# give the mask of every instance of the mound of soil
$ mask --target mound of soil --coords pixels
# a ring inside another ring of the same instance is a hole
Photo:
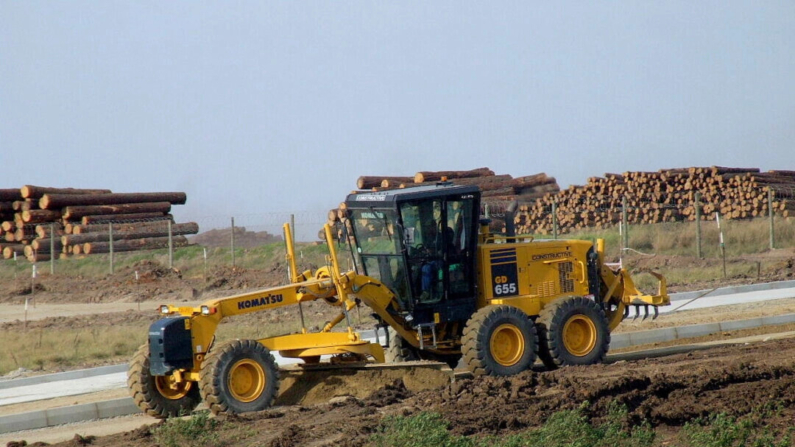
[[[247,231],[245,227],[234,227],[235,246],[242,248],[253,248],[270,243],[283,241],[282,237],[271,234],[266,231],[257,232]],[[231,244],[232,228],[226,228],[224,229],[215,229],[202,233],[190,238],[191,243],[213,248],[224,247],[230,247]]]
[[[376,406],[385,406],[399,401],[414,392],[442,388],[450,382],[449,374],[434,368],[419,366],[411,369],[399,368],[383,368],[324,370],[316,371],[300,369],[282,373],[280,394],[276,401],[276,405],[310,405],[328,402],[332,399],[350,396],[357,399],[367,399]]]
[[[102,278],[90,278],[43,274],[36,279],[34,295],[38,303],[89,303],[112,302],[144,302],[153,300],[159,302],[175,302],[204,299],[240,293],[248,289],[273,287],[285,283],[286,267],[282,262],[262,269],[248,269],[240,267],[223,266],[215,267],[208,272],[208,278],[184,278],[180,270],[175,268],[169,268],[151,260],[143,260],[131,266],[121,268],[113,274]],[[31,280],[28,277],[10,281],[0,288],[0,303],[21,303],[31,295]]]

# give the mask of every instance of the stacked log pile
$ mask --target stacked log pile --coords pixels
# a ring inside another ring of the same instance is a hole
[[[111,230],[113,235],[113,251],[123,251],[161,248],[168,245],[169,223],[171,227],[172,241],[175,247],[189,245],[185,235],[198,233],[198,225],[194,223],[175,224],[170,213],[172,205],[184,204],[187,198],[185,192],[117,193],[104,189],[55,188],[26,185],[19,189],[0,189],[0,251],[6,260],[22,253],[31,262],[48,260],[53,256],[66,257],[72,254],[104,253],[110,250]]]
[[[629,224],[646,224],[666,222],[691,221],[696,219],[696,193],[700,194],[700,212],[703,220],[713,220],[716,212],[726,219],[744,219],[768,215],[769,190],[773,197],[772,208],[776,215],[784,217],[795,216],[795,171],[774,170],[763,172],[757,168],[736,168],[714,166],[664,169],[654,172],[625,172],[621,174],[607,173],[602,177],[591,177],[585,186],[573,186],[561,191],[555,179],[543,173],[515,178],[508,175],[498,175],[486,167],[467,171],[424,171],[416,173],[414,177],[362,176],[357,181],[357,188],[375,191],[433,184],[443,180],[462,185],[478,185],[482,191],[482,213],[488,209],[493,231],[504,231],[503,217],[508,206],[515,201],[519,204],[515,219],[517,232],[524,233],[551,234],[553,230],[552,210],[555,205],[558,231],[563,233],[588,227],[602,228],[616,225],[621,221],[624,198],[627,205],[627,220]],[[342,234],[340,221],[346,216],[343,203],[339,209],[330,210],[328,222],[338,227],[338,234]]]
[[[696,193],[700,193],[701,216],[703,220],[713,220],[716,212],[726,219],[744,219],[768,215],[768,190],[773,196],[772,209],[777,215],[787,217],[795,215],[795,171],[771,171],[763,173],[757,168],[732,168],[713,166],[669,169],[652,172],[628,172],[589,178],[585,186],[572,186],[556,194],[548,194],[531,204],[521,205],[515,219],[518,232],[529,233],[551,234],[553,225],[552,208],[555,203],[558,228],[562,233],[587,227],[601,228],[618,224],[622,220],[623,200],[627,200],[627,220],[629,224],[645,224],[665,222],[692,221],[696,219]]]

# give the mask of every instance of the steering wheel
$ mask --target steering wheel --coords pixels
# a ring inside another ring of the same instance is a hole
[[[426,250],[423,244],[418,244],[418,245],[411,247],[410,254],[413,258],[415,256],[424,254]]]

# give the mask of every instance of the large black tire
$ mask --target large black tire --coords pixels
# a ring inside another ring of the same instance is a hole
[[[389,336],[389,345],[385,350],[385,361],[389,363],[404,362],[422,360],[435,361],[445,363],[453,369],[455,369],[460,361],[462,356],[461,354],[437,354],[432,352],[419,350],[407,342],[391,327],[388,328]]]
[[[187,381],[174,388],[168,386],[169,376],[151,376],[150,371],[150,352],[148,344],[143,344],[137,351],[133,357],[129,367],[127,385],[134,402],[144,413],[157,418],[165,418],[183,416],[191,413],[201,401],[198,383]]]
[[[476,376],[486,375],[499,376],[515,375],[531,367],[536,358],[537,344],[536,329],[532,321],[526,313],[516,307],[505,305],[491,305],[478,310],[470,319],[465,326],[462,340],[464,360],[469,370]]]
[[[417,350],[403,339],[392,327],[388,327],[389,345],[385,350],[385,359],[386,363],[392,363],[412,361],[420,360]]]
[[[279,376],[277,364],[268,349],[255,340],[236,340],[213,347],[206,358],[200,374],[201,394],[213,414],[228,413],[243,413],[263,410],[271,406],[279,390]]]
[[[537,320],[539,343],[539,356],[548,369],[555,369],[559,367],[571,365],[590,365],[603,361],[609,348],[610,340],[610,335],[607,318],[602,307],[594,301],[583,297],[567,297],[552,302],[543,308]]]

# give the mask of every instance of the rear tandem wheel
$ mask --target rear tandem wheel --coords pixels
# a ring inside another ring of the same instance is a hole
[[[609,324],[603,308],[593,300],[577,296],[571,296],[554,301],[543,308],[537,320],[539,339],[539,356],[547,368],[554,369],[562,366],[575,365],[590,365],[603,361],[609,348],[610,340]]]

